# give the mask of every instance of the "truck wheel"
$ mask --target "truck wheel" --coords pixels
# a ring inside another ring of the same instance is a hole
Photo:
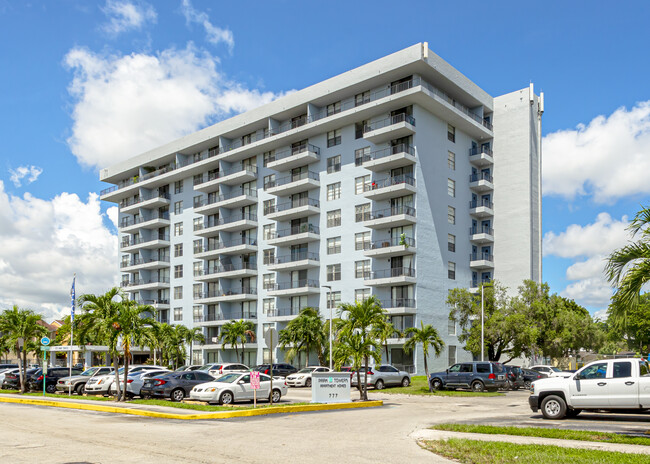
[[[566,412],[566,417],[569,418],[574,418],[578,416],[580,414],[581,410],[577,409],[568,409]]]
[[[472,383],[471,386],[472,391],[477,392],[483,392],[485,388],[483,383],[482,382],[477,380]]]
[[[560,397],[555,395],[549,395],[542,400],[541,407],[541,411],[545,419],[555,420],[561,419],[566,416],[567,410],[566,402]]]
[[[443,386],[442,382],[440,379],[434,378],[436,379],[431,380],[431,387],[433,391],[441,390]]]

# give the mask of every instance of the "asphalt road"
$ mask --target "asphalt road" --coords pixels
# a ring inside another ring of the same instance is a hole
[[[127,463],[140,462],[172,463],[183,462],[212,463],[328,463],[344,461],[359,463],[418,463],[449,462],[421,449],[409,435],[415,431],[440,422],[479,423],[483,424],[547,426],[635,433],[650,429],[650,415],[584,414],[573,420],[550,422],[531,412],[527,404],[528,392],[510,392],[504,397],[431,397],[392,395],[371,392],[371,399],[384,399],[385,407],[375,408],[242,418],[227,420],[181,421],[4,403],[0,404],[0,462],[23,463]],[[289,400],[308,401],[310,393],[309,389],[290,389]]]

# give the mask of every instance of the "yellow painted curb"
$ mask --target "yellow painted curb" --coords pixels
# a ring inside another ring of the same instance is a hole
[[[178,414],[102,405],[58,401],[32,398],[18,398],[0,397],[0,402],[24,404],[75,409],[125,414],[167,419],[190,420],[221,419],[258,416],[272,414],[281,414],[299,412],[362,408],[382,406],[383,400],[351,403],[337,403],[327,404],[291,405],[254,409],[227,411],[197,414]]]

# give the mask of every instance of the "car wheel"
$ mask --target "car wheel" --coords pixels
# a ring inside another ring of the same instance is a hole
[[[81,396],[84,394],[85,390],[85,386],[84,384],[80,384],[75,387],[75,393],[80,396]]]
[[[484,384],[480,381],[477,380],[472,383],[471,386],[472,391],[477,392],[483,392],[485,389]]]
[[[56,393],[56,386],[54,385],[46,385],[46,389],[45,387],[46,392],[51,394]]]
[[[375,382],[375,389],[377,390],[381,390],[384,388],[384,384],[383,380],[379,379]]]
[[[185,397],[185,393],[183,389],[179,388],[176,389],[172,391],[170,396],[172,400],[173,401],[178,402],[182,401]]]
[[[566,414],[567,410],[566,403],[561,397],[554,395],[549,395],[542,400],[541,407],[541,411],[544,417],[544,418],[553,420],[562,419]]]
[[[312,382],[311,378],[307,378],[309,379],[306,379],[305,384],[306,387],[310,387],[312,386]]]
[[[431,381],[431,386],[432,390],[436,391],[442,389],[443,385],[441,380],[436,378]]]
[[[269,400],[270,401],[272,400],[273,403],[277,403],[279,402],[281,398],[281,394],[280,390],[274,389],[272,395],[270,395]]]
[[[566,417],[569,418],[574,418],[578,416],[580,414],[581,410],[577,409],[568,409],[566,412]]]
[[[410,384],[410,379],[408,377],[404,377],[401,384],[403,388],[404,387],[408,387]]]
[[[526,380],[524,383],[524,387],[529,390],[530,390],[532,386],[532,382],[530,380]]]
[[[228,404],[232,404],[233,402],[233,396],[231,392],[226,391],[221,394],[219,398],[219,402],[221,405]]]
[[[512,381],[510,380],[508,380],[506,390],[514,390],[514,385]]]

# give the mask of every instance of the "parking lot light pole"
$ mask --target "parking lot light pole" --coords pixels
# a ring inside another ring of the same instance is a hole
[[[485,282],[481,286],[481,361],[484,361],[484,286]]]
[[[333,351],[332,326],[332,316],[333,318],[332,310],[333,306],[332,297],[332,287],[327,285],[322,285],[323,288],[329,289],[328,300],[328,304],[330,308],[329,332],[329,367],[331,372],[333,369],[333,354],[332,349]]]

